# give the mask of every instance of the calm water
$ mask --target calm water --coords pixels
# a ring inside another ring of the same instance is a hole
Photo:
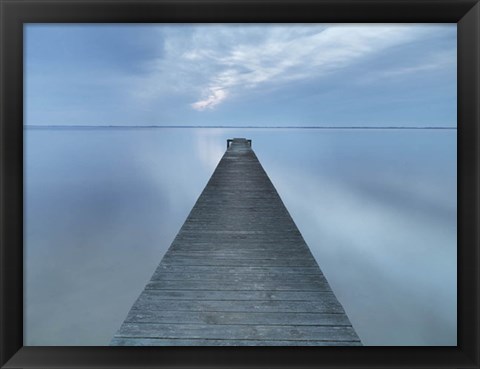
[[[456,131],[418,130],[354,130],[136,129],[26,129],[25,135],[25,345],[106,345],[120,325],[186,218],[225,150],[227,138],[246,137],[253,139],[253,148],[275,186],[365,345],[456,345]]]

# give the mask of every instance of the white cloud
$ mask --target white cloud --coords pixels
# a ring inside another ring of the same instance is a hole
[[[207,109],[207,108],[211,109],[222,101],[227,97],[227,92],[221,88],[217,87],[210,87],[208,90],[208,98],[204,99],[190,105],[196,110],[201,111]]]

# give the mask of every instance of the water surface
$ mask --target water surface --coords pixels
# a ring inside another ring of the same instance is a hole
[[[256,153],[365,345],[456,345],[456,130],[180,129],[96,128],[92,129],[26,129],[25,137],[25,345],[107,345],[145,285],[186,218],[225,150],[227,137],[250,137]]]

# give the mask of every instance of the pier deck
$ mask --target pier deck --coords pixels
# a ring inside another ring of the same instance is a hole
[[[110,345],[210,345],[214,346],[243,345],[362,345],[341,305],[336,298],[309,249],[274,187],[251,148],[251,142],[244,139],[229,140],[227,150],[175,239],[113,339]]]

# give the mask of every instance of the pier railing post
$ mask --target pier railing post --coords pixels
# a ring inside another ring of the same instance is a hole
[[[243,139],[236,139],[237,140],[243,140],[245,143],[245,140],[247,144],[250,148],[252,145],[252,141],[251,139],[247,140]],[[227,140],[227,149],[229,148],[232,143],[235,139],[228,139]]]

